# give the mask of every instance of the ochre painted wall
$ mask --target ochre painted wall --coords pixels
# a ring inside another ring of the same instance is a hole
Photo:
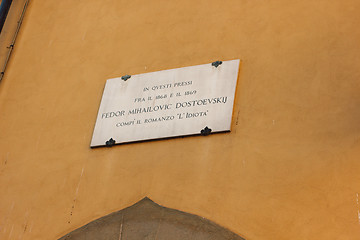
[[[0,88],[0,239],[55,239],[95,219],[133,204],[146,196],[164,206],[199,215],[215,222],[249,240],[360,239],[359,197],[360,189],[360,0],[305,0],[299,1],[277,0],[233,0],[133,1],[105,0],[49,1],[31,0],[12,56]],[[107,148],[90,149],[89,146],[96,117],[106,79],[129,74],[136,74],[237,58],[242,59],[234,110],[231,133],[130,144]]]

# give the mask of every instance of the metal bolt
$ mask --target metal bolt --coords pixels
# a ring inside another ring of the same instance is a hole
[[[206,126],[205,128],[200,131],[202,132],[200,132],[202,136],[206,136],[210,135],[210,134],[212,130],[213,129],[211,129]]]
[[[107,147],[111,147],[116,144],[114,143],[117,142],[113,139],[111,137],[107,142],[106,140],[106,145]]]
[[[217,68],[218,66],[222,64],[222,61],[216,61],[211,64],[211,65]]]
[[[125,81],[126,81],[131,78],[131,75],[124,75],[126,76],[122,76],[121,79]]]

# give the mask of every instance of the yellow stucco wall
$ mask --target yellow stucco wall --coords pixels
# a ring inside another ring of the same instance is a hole
[[[149,1],[139,0],[128,1],[110,0],[47,1],[31,0],[10,62],[0,88],[0,239],[55,239],[97,218],[131,205],[146,196],[164,206],[199,215],[215,222],[250,240],[360,239],[359,197],[360,189],[360,1],[322,0],[289,1],[285,0],[174,1],[164,0]],[[237,58],[242,59],[234,110],[231,133],[130,144],[107,148],[90,149],[89,145],[104,85],[106,79],[129,74],[136,74]]]

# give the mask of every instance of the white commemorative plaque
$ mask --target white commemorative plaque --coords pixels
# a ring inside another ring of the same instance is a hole
[[[189,135],[200,134],[201,130],[207,127],[212,132],[221,132],[230,131],[235,93],[240,60],[223,61],[220,65],[210,63],[206,64],[160,71],[116,78],[107,80],[100,105],[91,143],[91,147],[104,146],[111,139],[115,140],[116,144]]]

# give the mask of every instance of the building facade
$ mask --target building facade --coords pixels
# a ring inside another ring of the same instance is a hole
[[[360,27],[360,1],[319,0],[288,1],[284,0],[172,1],[161,0],[151,1],[136,0],[20,1],[13,0],[1,36],[1,63],[7,63],[0,85],[0,239],[57,239],[95,220],[133,205],[146,197],[161,206],[204,218],[248,240],[359,239],[360,233],[360,160]],[[130,75],[228,60],[241,59],[231,126],[231,132],[119,145],[109,148],[90,148],[90,143],[106,79]],[[11,46],[20,19],[21,23],[15,43]],[[26,13],[21,17],[26,3]],[[6,61],[10,49],[10,59]]]

